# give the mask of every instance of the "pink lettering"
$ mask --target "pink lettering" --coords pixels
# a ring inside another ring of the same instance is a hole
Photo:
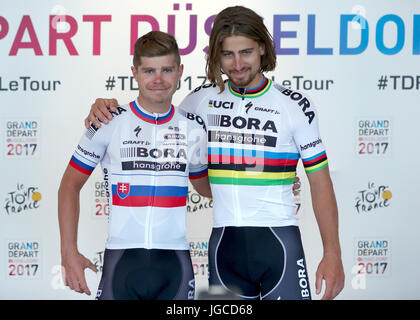
[[[152,29],[151,31],[159,31],[159,24],[157,20],[152,16],[148,15],[131,15],[131,35],[130,50],[130,54],[133,55],[134,53],[134,45],[138,38],[138,23],[141,22],[147,22],[151,25]]]
[[[0,28],[1,26],[0,35],[0,39],[3,39],[8,33],[9,27],[8,22],[4,17],[0,16]]]
[[[60,16],[54,15],[50,15],[50,19],[49,30],[50,34],[49,39],[49,54],[53,56],[57,55],[57,40],[63,40],[64,43],[70,55],[79,55],[71,39],[77,32],[78,28],[77,21],[73,17],[68,15]],[[55,20],[58,18],[62,20],[60,21],[64,21],[70,25],[70,30],[67,32],[57,32]]]
[[[18,49],[33,49],[36,55],[43,55],[36,33],[29,15],[24,15],[20,24],[11,48],[9,55],[13,56],[17,55]],[[29,42],[24,42],[22,41],[24,34],[27,29],[30,40]],[[2,34],[3,32],[3,26],[2,28]]]
[[[101,29],[101,22],[110,22],[113,16],[109,15],[84,15],[83,17],[83,21],[86,22],[93,22],[93,55],[100,55],[100,49]]]

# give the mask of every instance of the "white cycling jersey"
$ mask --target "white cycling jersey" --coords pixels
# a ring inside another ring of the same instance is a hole
[[[104,177],[109,204],[109,230],[106,248],[111,249],[144,248],[155,249],[189,250],[186,238],[186,205],[188,190],[188,177],[192,179],[207,176],[207,146],[205,129],[201,118],[173,107],[165,114],[151,114],[134,101],[126,105],[119,106],[117,111],[113,113],[114,120],[98,129],[92,125],[82,137],[70,161],[70,165],[81,172],[90,175],[100,161]]]
[[[265,77],[262,84],[254,89],[238,89],[233,87],[229,81],[225,82],[225,89],[221,94],[217,85],[207,84],[196,88],[182,101],[180,108],[200,116],[204,121],[207,129],[208,143],[209,176],[213,198],[213,209],[214,227],[231,226],[276,226],[297,225],[292,188],[299,158],[302,158],[306,172],[310,173],[327,167],[328,163],[325,150],[319,134],[316,110],[310,99],[302,93],[285,88]]]

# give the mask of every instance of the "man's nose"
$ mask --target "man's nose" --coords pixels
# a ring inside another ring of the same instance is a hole
[[[162,76],[163,76],[161,72],[156,72],[154,78],[153,77],[153,82],[159,83],[162,82],[163,78],[162,80]]]
[[[243,66],[243,62],[240,56],[238,55],[234,57],[234,68],[237,70],[241,70]]]

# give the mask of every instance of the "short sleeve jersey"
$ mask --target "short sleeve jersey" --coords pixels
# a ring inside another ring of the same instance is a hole
[[[296,213],[292,190],[298,161],[301,157],[305,169],[308,174],[327,167],[328,163],[325,149],[319,134],[318,125],[318,116],[314,105],[307,95],[285,88],[265,77],[258,87],[251,89],[238,89],[231,85],[230,81],[226,81],[225,89],[221,94],[215,85],[207,84],[195,89],[181,103],[180,108],[198,115],[203,119],[207,128],[209,167],[208,174],[212,189],[214,226],[276,226],[297,225]]]
[[[106,248],[111,249],[137,248],[186,250],[189,248],[186,239],[186,205],[188,190],[188,178],[195,179],[207,176],[207,162],[206,133],[201,118],[172,106],[166,114],[153,114],[141,107],[135,100],[130,103],[119,107],[113,114],[114,120],[98,129],[92,125],[82,137],[70,161],[70,165],[81,172],[90,175],[99,162],[101,163],[109,204],[109,229]]]

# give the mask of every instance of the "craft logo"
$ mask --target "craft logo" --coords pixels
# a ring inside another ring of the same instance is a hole
[[[208,273],[208,241],[203,241],[200,239],[190,239],[189,245],[190,249],[190,254],[193,266],[194,274],[195,277],[203,277],[207,279]]]
[[[375,118],[367,119],[357,119],[357,144],[356,142],[357,148],[356,152],[358,156],[365,157],[385,157],[391,155],[391,120],[382,118],[380,119]]]
[[[108,193],[109,193],[107,189],[108,181],[103,179],[98,179],[98,180],[94,182],[93,187],[94,185],[94,217],[108,217],[109,215]]]
[[[389,186],[383,185],[376,186],[374,182],[368,182],[368,186],[367,189],[362,190],[357,193],[359,194],[356,198],[355,208],[356,208],[358,214],[364,213],[368,213],[379,210],[384,208],[389,207],[392,196],[392,192],[389,190]]]
[[[212,199],[204,197],[199,194],[194,190],[192,191],[188,191],[187,204],[187,212],[195,213],[197,212],[198,213],[206,209],[210,209],[213,207],[212,200]]]
[[[353,273],[366,276],[386,276],[390,274],[391,270],[390,266],[391,250],[391,240],[386,237],[380,237],[378,238],[362,238],[356,239],[354,244],[355,258],[355,269]]]
[[[16,189],[16,190],[9,192],[5,200],[4,209],[8,215],[13,214],[18,214],[37,209],[42,198],[42,196],[37,187],[29,186],[31,187],[26,187],[22,184],[18,183]]]
[[[41,272],[40,268],[41,260],[40,242],[33,240],[7,240],[7,257],[8,261],[7,266],[7,279],[36,279],[41,277]]]
[[[39,121],[35,120],[23,120],[15,119],[13,120],[6,120],[5,125],[5,131],[6,135],[5,137],[6,147],[5,154],[6,158],[11,159],[34,158],[39,154],[39,142],[40,128]]]

